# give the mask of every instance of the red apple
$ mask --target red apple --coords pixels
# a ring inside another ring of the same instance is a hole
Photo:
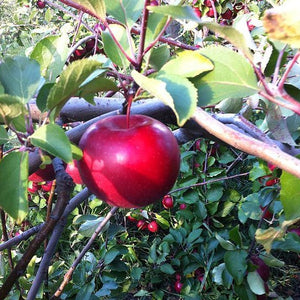
[[[210,0],[205,0],[204,3],[205,6],[208,7],[212,7],[212,4]],[[213,0],[213,4],[215,1],[217,0]]]
[[[174,287],[176,292],[179,293],[181,292],[183,284],[179,281],[176,281]]]
[[[67,164],[66,171],[72,178],[74,182],[74,183],[79,184],[83,184],[78,168],[78,162],[75,160],[72,161],[74,162]]]
[[[261,258],[255,255],[254,255],[250,258],[252,262],[252,263],[257,266],[257,267],[256,271],[265,282],[268,281],[270,275],[270,271],[269,268]]]
[[[173,197],[169,195],[168,195],[164,196],[164,197],[162,201],[162,205],[163,203],[164,208],[168,209],[173,208],[174,204],[173,199]]]
[[[55,179],[55,175],[54,170],[52,164],[48,164],[44,169],[40,169],[34,173],[29,176],[28,179],[30,181],[34,182],[38,182],[51,181]]]
[[[169,128],[160,122],[150,117],[139,115],[132,115],[128,127],[126,115],[118,115],[105,118],[90,126],[81,139],[79,145],[83,152],[83,158],[78,162],[78,166],[82,180],[87,186],[97,197],[111,205],[127,208],[133,208],[146,206],[160,199],[169,192],[176,180],[179,172],[180,162],[180,154],[179,147],[175,138]]]
[[[279,181],[279,179],[278,178],[275,178],[271,179],[267,181],[266,180],[265,186],[272,186],[278,183]]]
[[[150,232],[154,232],[154,233],[158,231],[159,228],[157,222],[155,221],[151,221],[147,226],[147,227]]]

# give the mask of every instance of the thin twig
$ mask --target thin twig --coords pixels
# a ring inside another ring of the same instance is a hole
[[[68,284],[72,277],[72,275],[74,271],[86,253],[90,248],[92,244],[98,235],[103,229],[112,216],[113,216],[118,209],[118,207],[114,206],[99,225],[81,252],[73,263],[72,265],[66,274],[65,273],[64,279],[60,286],[55,293],[51,298],[52,299],[58,299],[63,291],[63,290],[67,284]]]

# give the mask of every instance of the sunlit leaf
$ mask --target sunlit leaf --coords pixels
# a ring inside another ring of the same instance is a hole
[[[72,2],[76,3],[83,7],[84,8],[83,11],[84,11],[100,19],[100,20],[104,20],[106,16],[106,12],[105,1],[103,0],[72,0]]]
[[[28,152],[12,152],[1,160],[0,165],[0,180],[1,184],[0,195],[0,205],[3,209],[6,212],[14,219],[19,223],[26,217],[28,210],[27,192],[28,174]]]
[[[193,77],[198,75],[204,72],[212,70],[214,66],[212,62],[204,56],[197,52],[189,50],[181,51],[174,59],[172,59],[168,62],[161,68],[160,73],[164,72],[168,74],[179,75],[185,77]]]
[[[33,97],[35,93],[41,82],[40,66],[37,61],[24,57],[18,56],[13,58],[7,57],[0,65],[0,81],[4,89],[6,94],[8,94],[19,97],[25,103]]]
[[[25,108],[23,103],[21,99],[18,97],[13,96],[5,94],[1,94],[3,95],[0,95],[0,122],[3,123],[9,124],[12,120],[25,113]]]
[[[300,26],[300,8],[298,0],[286,0],[281,6],[277,6],[273,8],[266,10],[263,19],[263,24],[269,38],[290,44],[292,47],[299,48],[300,46],[300,34],[299,30]]]
[[[31,58],[36,60],[40,64],[42,76],[49,82],[55,82],[56,78],[61,72],[65,64],[68,54],[69,50],[68,45],[69,41],[68,37],[64,35],[65,36],[50,36],[43,39],[36,44],[30,56]]]
[[[285,214],[285,218],[286,220],[295,219],[300,217],[300,179],[297,177],[285,171],[282,171],[282,174],[280,178],[281,187],[280,196],[280,200],[283,206]]]
[[[70,142],[62,128],[55,124],[49,124],[40,127],[30,136],[30,140],[33,145],[42,149],[46,151],[50,154],[59,157],[67,163],[72,162],[72,155],[71,146]]]
[[[197,76],[197,77],[191,79],[198,91],[198,105],[202,106],[219,102],[221,100],[228,98],[237,98],[249,96],[257,92],[258,90],[256,77],[252,67],[246,59],[241,55],[228,48],[221,46],[214,46],[210,47],[205,47],[198,52],[210,59],[214,65],[214,69],[206,74]]]

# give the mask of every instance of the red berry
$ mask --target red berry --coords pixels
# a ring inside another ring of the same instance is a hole
[[[173,208],[174,204],[173,199],[173,197],[169,195],[168,195],[164,196],[164,197],[162,201],[162,205],[163,203],[164,208],[168,209]]]
[[[279,182],[279,178],[276,178],[268,180],[265,184],[265,186],[272,186],[278,183]]]
[[[81,58],[86,54],[86,50],[84,49],[76,49],[74,52],[74,57],[77,59]]]
[[[272,173],[274,170],[275,169],[278,167],[275,165],[270,163],[266,164],[268,165],[268,167]]]
[[[149,231],[152,232],[157,232],[159,228],[157,222],[155,221],[151,221],[147,226]]]
[[[229,20],[232,19],[233,15],[233,11],[229,9],[228,9],[221,15],[223,19]]]
[[[212,7],[212,4],[210,0],[205,0],[204,3],[205,6],[208,7]],[[213,2],[217,1],[215,0],[211,1]]]
[[[38,182],[50,181],[55,179],[55,175],[54,170],[52,164],[48,164],[50,165],[45,165],[47,166],[43,169],[40,169],[34,173],[29,176],[28,179],[29,181]]]
[[[50,181],[46,183],[41,186],[42,190],[46,192],[50,192],[52,187],[53,181]]]
[[[135,223],[139,221],[138,220],[130,215],[127,215],[127,219],[130,221]]]
[[[170,191],[176,180],[179,172],[180,162],[180,151],[176,140],[172,132],[164,124],[150,117],[141,115],[131,115],[128,125],[126,115],[118,115],[105,118],[90,126],[81,139],[79,145],[83,152],[83,158],[78,162],[78,166],[82,180],[93,193],[100,199],[111,205],[126,208],[132,208],[143,207],[152,203],[160,199]]]
[[[214,8],[213,10],[212,6],[206,14],[208,17],[213,18],[214,16]]]
[[[75,160],[73,160],[73,162],[67,164],[66,168],[66,172],[71,176],[74,182],[74,183],[82,185],[84,183],[82,182],[78,168],[78,162]]]
[[[176,281],[174,287],[176,292],[179,293],[181,292],[183,285],[180,281]]]
[[[143,230],[147,228],[147,224],[145,220],[139,220],[137,224],[137,226],[139,230]]]
[[[32,187],[30,187],[32,188],[28,187],[28,192],[32,193],[36,193],[39,189],[40,187],[37,182],[32,182]]]
[[[179,210],[183,210],[186,209],[187,205],[185,203],[181,203],[179,208],[181,209]]]
[[[200,18],[202,17],[202,13],[199,8],[200,7],[193,7],[193,10],[196,15]]]
[[[42,0],[38,0],[36,3],[37,7],[41,9],[45,8],[45,4],[46,5],[44,1]]]

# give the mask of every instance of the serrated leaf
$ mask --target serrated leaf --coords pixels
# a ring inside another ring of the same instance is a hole
[[[204,56],[197,52],[189,50],[186,50],[179,53],[176,57],[165,64],[161,69],[159,73],[163,72],[168,74],[179,75],[185,77],[193,77],[198,75],[204,72],[212,70],[214,66],[212,62]]]
[[[71,97],[77,94],[83,82],[95,71],[101,68],[102,64],[94,60],[90,59],[82,59],[72,63],[62,72],[58,82],[54,85],[50,91],[47,101],[47,108],[51,110],[56,107],[55,114],[59,114],[59,111],[68,100]]]
[[[107,28],[105,31],[102,31],[102,39],[104,47],[104,50],[106,54],[111,60],[112,62],[121,67],[125,68],[129,66],[129,62],[118,46],[116,44],[108,30]],[[129,46],[126,30],[123,26],[116,24],[112,24],[110,25],[109,26],[111,31],[125,51],[129,56],[131,56],[130,45]],[[134,41],[131,41],[131,44],[134,45]]]
[[[99,225],[103,220],[104,218],[102,217],[100,217],[94,220],[88,220],[83,223],[80,227],[78,231],[80,234],[86,237],[91,237]],[[104,231],[108,229],[109,224],[106,224],[103,230]]]
[[[71,146],[70,142],[62,128],[55,124],[47,124],[39,128],[30,136],[30,140],[33,145],[40,148],[45,151],[52,155],[60,158],[67,163],[70,163],[72,160],[72,155]]]
[[[162,15],[153,13],[155,14],[149,14],[147,25],[146,35],[145,40],[145,48],[157,38],[167,21],[167,16]]]
[[[288,220],[295,219],[300,217],[300,179],[297,177],[285,171],[282,171],[282,174],[280,178],[281,187],[280,196],[280,200],[283,206],[285,215],[285,219]]]
[[[198,105],[203,106],[216,103],[227,98],[241,98],[255,94],[258,90],[256,76],[251,66],[245,58],[232,50],[222,46],[210,46],[202,49],[198,52],[211,60],[216,68],[204,75],[200,75],[191,79],[198,91]]]
[[[111,80],[104,77],[100,76],[83,85],[79,90],[78,96],[84,98],[88,96],[94,96],[96,92],[105,91],[118,91],[118,88],[116,84]]]
[[[36,60],[40,65],[41,73],[44,78],[49,82],[54,82],[63,69],[65,65],[66,59],[67,59],[69,50],[68,45],[69,40],[67,36],[49,36],[43,39],[36,44],[30,56],[31,58]]]
[[[186,6],[182,5],[178,6],[174,5],[166,5],[162,6],[147,6],[147,9],[154,12],[158,14],[166,15],[176,19],[188,20],[198,22],[199,20],[198,16],[195,14],[193,8],[190,6]]]
[[[34,60],[24,57],[18,56],[13,58],[6,58],[0,65],[0,81],[3,87],[4,87],[5,93],[11,95],[19,97],[25,103],[31,99],[35,93],[41,82],[40,65]]]
[[[262,278],[260,276],[257,271],[253,271],[255,272],[249,272],[247,276],[247,281],[252,292],[257,295],[261,295],[265,294],[264,282]]]
[[[11,152],[0,161],[0,180],[1,184],[0,195],[0,205],[3,209],[8,214],[19,223],[26,217],[28,210],[27,190],[28,178],[28,152]]]
[[[238,285],[242,283],[246,272],[247,270],[247,264],[246,260],[248,253],[244,250],[236,250],[234,251],[227,251],[224,256],[224,261],[227,269],[231,275],[236,281]]]
[[[269,38],[281,41],[281,42],[290,44],[292,47],[299,48],[300,46],[300,34],[299,30],[300,24],[300,8],[298,0],[286,0],[282,5],[266,10],[263,19],[263,25],[267,33]]]
[[[104,20],[106,16],[106,12],[105,1],[103,0],[75,0],[71,1],[74,2],[82,6],[83,7],[85,12],[89,13],[94,16],[100,19],[100,20]]]
[[[227,40],[233,45],[243,52],[248,58],[252,58],[252,56],[253,56],[248,47],[247,42],[243,34],[232,26],[222,26],[216,23],[210,22],[200,22],[200,25],[207,27],[210,30],[216,33],[223,38]]]
[[[3,123],[9,124],[12,120],[25,113],[25,108],[23,103],[21,99],[18,97],[13,96],[5,94],[1,94],[3,95],[0,95],[0,122]]]
[[[186,78],[174,75],[161,75],[156,79],[147,77],[133,70],[132,75],[134,79],[140,86],[151,94],[156,97],[167,105],[173,110],[177,118],[178,125],[181,126],[192,116],[196,108],[197,96],[196,90],[191,82]]]
[[[142,0],[115,0],[113,1],[109,0],[105,0],[106,10],[107,8],[107,13],[123,24],[125,25],[126,24],[130,29],[138,19],[140,16],[144,5],[144,1]]]

